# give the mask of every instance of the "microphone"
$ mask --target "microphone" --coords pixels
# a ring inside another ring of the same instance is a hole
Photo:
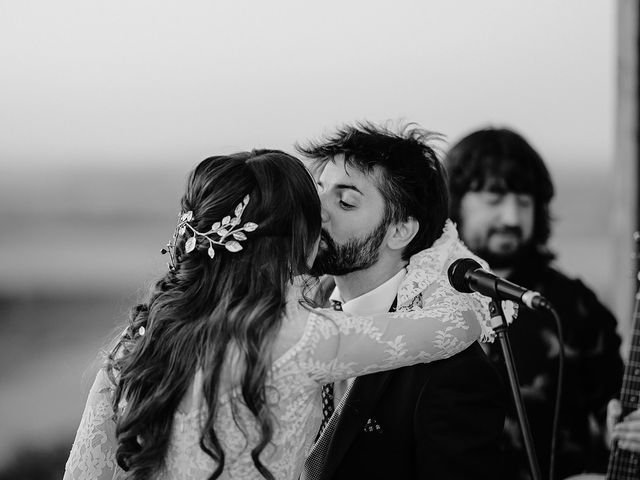
[[[470,293],[474,291],[483,295],[497,299],[504,300],[509,300],[523,304],[531,309],[551,309],[551,303],[536,291],[528,290],[511,282],[501,278],[483,269],[481,265],[475,260],[468,258],[460,258],[452,263],[448,270],[448,278],[451,285],[455,290],[464,293]]]

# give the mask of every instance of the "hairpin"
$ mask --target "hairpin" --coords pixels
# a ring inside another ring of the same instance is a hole
[[[207,240],[209,245],[207,252],[210,258],[214,259],[215,255],[214,245],[224,246],[229,251],[234,253],[243,249],[242,245],[238,242],[244,241],[248,238],[244,232],[251,232],[257,229],[258,225],[252,222],[247,222],[240,226],[242,215],[250,198],[247,194],[243,200],[235,209],[233,217],[229,216],[225,216],[221,221],[213,223],[210,230],[205,232],[201,232],[195,229],[190,223],[193,219],[193,211],[179,214],[179,221],[173,236],[172,242],[166,245],[161,251],[162,254],[170,253],[170,262],[168,265],[171,270],[175,270],[175,258],[174,253],[179,237],[186,234],[190,231],[193,235],[185,241],[185,253],[189,253],[196,249],[198,237],[200,237]],[[217,240],[214,236],[218,236]]]

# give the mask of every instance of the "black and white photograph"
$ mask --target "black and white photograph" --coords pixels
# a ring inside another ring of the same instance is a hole
[[[640,75],[640,3],[634,0],[462,0],[194,1],[0,0],[0,480],[344,480],[348,479],[503,480],[640,480],[640,193]]]

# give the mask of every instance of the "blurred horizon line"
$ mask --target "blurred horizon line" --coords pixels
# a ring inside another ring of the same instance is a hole
[[[164,272],[166,260],[159,252],[170,238],[179,212],[179,201],[188,174],[173,166],[162,169],[126,171],[109,167],[98,169],[85,166],[76,170],[73,176],[64,173],[14,178],[0,176],[0,220],[4,226],[0,231],[0,297],[35,298],[61,297],[78,295],[119,296],[138,291]],[[601,227],[609,223],[613,194],[613,169],[602,165],[586,165],[577,172],[577,168],[550,168],[558,194],[551,204],[554,223],[552,244],[558,246],[559,260],[576,273],[590,273],[589,284],[602,280],[601,291],[609,288],[604,282],[612,267],[602,259],[585,266],[576,253],[579,249],[592,243],[611,250],[613,241]],[[586,192],[600,201],[587,205],[583,200]]]
[[[4,160],[0,165],[0,172],[12,174],[23,174],[42,170],[51,173],[62,175],[68,174],[96,172],[112,173],[129,172],[135,173],[168,171],[177,173],[181,172],[185,175],[201,161],[211,156],[226,155],[242,151],[249,151],[253,148],[237,147],[224,147],[205,153],[184,150],[187,154],[175,154],[171,153],[159,156],[155,154],[141,155],[93,155],[75,156],[63,155],[34,161],[32,153],[28,156],[8,155],[0,151],[0,157]],[[549,168],[562,170],[573,169],[577,167],[598,168],[614,168],[614,155],[586,154],[574,151],[570,154],[554,155],[544,157],[545,162]],[[303,159],[293,146],[286,148],[276,145],[270,146],[258,146],[254,148],[272,148],[281,150],[298,158]],[[441,159],[448,148],[440,150]]]

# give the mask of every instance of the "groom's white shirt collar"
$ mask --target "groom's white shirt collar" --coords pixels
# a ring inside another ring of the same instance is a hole
[[[336,301],[341,302],[343,311],[353,314],[362,315],[369,315],[387,312],[393,303],[397,295],[399,287],[407,273],[404,267],[398,273],[382,284],[374,289],[347,302],[343,301],[338,288],[334,289],[330,297],[330,301]]]

